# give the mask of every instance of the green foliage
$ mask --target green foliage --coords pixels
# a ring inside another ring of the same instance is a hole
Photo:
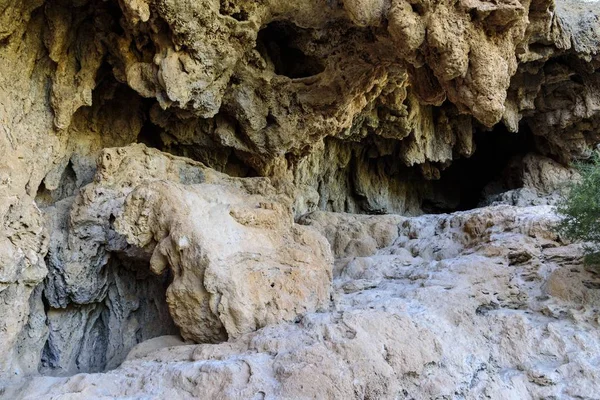
[[[576,164],[576,167],[581,175],[581,181],[571,183],[570,189],[557,206],[557,211],[563,217],[558,227],[559,232],[571,240],[586,242],[586,263],[595,264],[600,263],[600,155],[596,152],[588,162]]]

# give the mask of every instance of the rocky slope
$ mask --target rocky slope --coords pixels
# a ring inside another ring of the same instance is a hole
[[[600,2],[571,0],[499,1],[357,0],[250,0],[0,0],[0,352],[0,397],[15,398],[131,396],[186,397],[224,389],[223,397],[416,397],[595,397],[596,276],[581,267],[579,246],[564,243],[552,233],[552,204],[564,183],[574,178],[568,162],[588,156],[600,139]],[[176,343],[173,334],[198,344],[151,353],[151,348]]]
[[[598,356],[600,349],[600,276],[581,267],[581,246],[563,244],[550,229],[556,219],[550,206],[515,207],[497,206],[452,214],[408,218],[399,216],[367,216],[318,212],[305,216],[301,222],[325,235],[336,255],[332,302],[327,312],[309,313],[294,322],[273,325],[219,344],[187,345],[169,337],[153,339],[136,347],[120,368],[103,374],[83,374],[68,378],[39,377],[12,387],[4,394],[10,398],[38,399],[43,398],[182,398],[264,399],[329,398],[406,398],[423,399],[444,398],[491,399],[560,398],[596,398],[599,391]],[[253,303],[246,302],[244,310],[255,312]]]

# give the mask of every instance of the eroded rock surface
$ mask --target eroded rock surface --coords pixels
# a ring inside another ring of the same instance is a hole
[[[115,222],[117,232],[124,236],[125,252],[141,254],[131,255],[149,261],[151,271],[160,276],[168,269],[173,276],[167,292],[169,310],[183,337],[198,342],[217,342],[236,337],[267,325],[294,320],[306,312],[326,309],[329,305],[332,255],[323,237],[311,229],[294,223],[289,198],[278,193],[266,178],[231,178],[189,160],[172,157],[140,145],[106,151],[100,169],[98,183],[85,188],[104,194],[116,185],[122,192],[108,195],[111,202],[123,201],[122,193],[130,192]],[[131,250],[130,244],[141,250]]]
[[[588,156],[600,141],[599,2],[572,0],[497,1],[309,0],[290,1],[206,0],[0,0],[0,353],[0,379],[11,384],[0,395],[41,397],[62,391],[93,396],[203,396],[223,378],[230,397],[266,396],[293,397],[326,389],[325,397],[456,396],[487,393],[492,397],[593,397],[595,378],[587,351],[595,351],[598,339],[587,329],[595,323],[586,314],[596,301],[594,276],[580,267],[578,246],[566,246],[550,234],[548,208],[490,208],[465,214],[409,219],[405,216],[465,210],[484,204],[545,205],[555,202],[564,182],[576,179],[568,163]],[[159,352],[156,361],[130,359],[117,373],[71,378],[38,378],[20,392],[13,384],[24,376],[97,372],[117,367],[134,345],[155,336],[178,334],[199,342],[231,342]],[[484,302],[477,289],[488,283],[509,299],[505,280],[539,265],[542,273],[513,282],[527,298]],[[544,239],[512,223],[522,217],[538,223]],[[390,265],[393,259],[410,269],[410,279]],[[405,337],[423,337],[417,348],[407,348]],[[199,375],[188,371],[199,366],[213,372]],[[452,349],[444,335],[461,338]],[[343,212],[404,216],[351,216]],[[431,280],[452,283],[440,290]],[[505,304],[516,304],[516,311],[504,311]],[[115,378],[115,385],[92,386]],[[582,338],[566,335],[573,328]],[[330,240],[330,248],[314,227]]]
[[[266,398],[437,398],[594,398],[599,389],[597,357],[600,346],[598,316],[600,277],[581,266],[582,246],[563,244],[550,227],[557,220],[550,206],[523,207],[497,206],[462,213],[412,218],[396,216],[360,216],[320,212],[307,216],[302,222],[323,231],[335,251],[337,268],[334,281],[334,304],[328,312],[307,314],[298,322],[270,326],[222,344],[185,345],[169,339],[142,344],[119,369],[103,374],[80,375],[70,378],[39,378],[7,391],[28,399],[58,396],[81,398],[141,396],[151,398],[175,397]]]
[[[294,224],[289,206],[276,197],[266,182],[256,179],[239,187],[208,183],[184,187],[161,182],[138,187],[127,199],[122,217],[117,221],[118,230],[133,244],[143,247],[156,244],[149,264],[154,273],[160,273],[169,267],[173,274],[173,281],[167,291],[167,298],[173,318],[180,328],[183,337],[198,342],[219,342],[229,337],[234,338],[262,327],[283,321],[292,321],[308,311],[323,310],[328,307],[331,277],[331,258],[329,248],[323,238],[311,229]]]

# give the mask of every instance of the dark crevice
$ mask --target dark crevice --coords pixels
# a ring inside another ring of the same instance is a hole
[[[137,143],[142,143],[149,147],[158,149],[162,151],[165,148],[164,143],[161,137],[161,128],[154,124],[147,118],[138,135],[137,139]]]
[[[293,79],[310,77],[319,74],[324,70],[324,66],[318,58],[305,54],[301,49],[296,46],[295,41],[301,28],[295,26],[287,22],[272,22],[265,27],[259,32],[257,42],[257,48],[265,60],[272,64],[276,74],[286,76]]]
[[[2,39],[0,39],[0,47],[4,47],[8,45],[10,42],[12,34]]]
[[[104,1],[107,9],[107,13],[113,18],[109,27],[103,26],[104,29],[108,28],[111,32],[119,36],[124,36],[125,32],[121,24],[121,20],[123,16],[123,14],[118,2],[116,1]],[[102,22],[106,24],[106,21],[102,21]]]
[[[258,177],[259,175],[257,171],[246,163],[237,151],[233,150],[229,152],[224,168],[221,170],[231,176],[242,177]]]
[[[196,144],[182,144],[172,143],[163,147],[159,147],[159,150],[178,156],[185,157],[195,161],[201,162],[210,168],[234,177],[256,177],[261,175],[250,164],[243,153],[230,148],[225,148],[217,146],[213,147]]]
[[[441,173],[441,179],[434,183],[436,190],[456,198],[455,207],[445,208],[438,205],[425,203],[422,208],[427,212],[446,212],[466,210],[478,207],[483,200],[490,196],[505,191],[522,187],[522,182],[519,175],[508,168],[511,162],[528,153],[534,151],[535,146],[533,136],[529,130],[522,126],[518,133],[511,133],[503,125],[499,125],[491,131],[479,131],[475,133],[474,138],[476,149],[472,157],[454,160],[450,167]]]
[[[77,178],[71,162],[70,160],[63,171],[58,185],[55,189],[51,190],[48,189],[44,181],[42,181],[37,191],[35,199],[37,206],[43,208],[47,207],[57,202],[73,195],[77,189]]]
[[[220,0],[220,14],[222,15],[229,16],[241,22],[248,20],[249,16],[248,12],[240,8],[241,7],[230,0]]]
[[[165,296],[166,290],[172,279],[171,273],[166,273],[159,276],[154,275],[149,271],[146,263],[136,260],[119,257],[113,257],[108,265],[110,271],[104,294],[98,300],[88,304],[69,303],[65,308],[53,308],[48,299],[43,296],[50,332],[41,355],[39,367],[40,373],[51,376],[68,376],[78,373],[101,372],[116,368],[124,359],[131,348],[131,336],[122,336],[134,328],[135,344],[157,336],[178,334],[178,330],[169,314]],[[63,320],[81,324],[82,330],[72,331],[74,327],[57,322]],[[133,306],[126,299],[137,298],[139,305]],[[152,293],[149,297],[142,296],[143,293]],[[141,325],[136,321],[144,321]],[[71,335],[75,336],[66,341]]]
[[[334,160],[315,183],[320,196],[318,208],[329,211],[371,214],[396,214],[413,215],[421,213],[445,213],[471,209],[481,206],[501,193],[523,187],[523,158],[526,154],[535,153],[535,138],[526,126],[522,126],[519,133],[511,133],[502,125],[491,131],[478,130],[474,135],[476,150],[470,158],[458,158],[447,165],[433,163],[424,170],[420,165],[408,167],[400,161],[399,148],[392,150],[393,143],[381,143],[376,147],[377,137],[368,137],[359,143],[351,144],[330,139],[326,140],[326,152],[344,154],[349,152],[347,164],[343,165]],[[387,149],[390,155],[378,155],[380,146]]]
[[[425,14],[425,10],[422,4],[416,3],[414,4],[410,4],[412,11],[418,15],[422,16],[423,15]]]

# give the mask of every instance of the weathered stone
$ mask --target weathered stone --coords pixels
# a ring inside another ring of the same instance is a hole
[[[331,255],[324,239],[309,228],[294,224],[289,200],[277,194],[265,178],[239,179],[224,177],[210,179],[211,171],[205,168],[202,181],[191,185],[178,185],[161,181],[140,185],[128,196],[122,213],[116,221],[117,231],[124,235],[129,243],[145,250],[153,249],[149,267],[158,275],[169,268],[174,278],[167,291],[167,300],[171,313],[184,338],[200,342],[219,342],[228,337],[235,338],[270,324],[294,320],[304,313],[328,308],[331,274]],[[127,176],[132,172],[122,168],[119,172]],[[148,165],[155,164],[150,159]]]
[[[69,378],[40,378],[7,388],[6,394],[26,398],[61,396],[87,398],[102,396],[190,397],[215,396],[230,399],[253,398],[395,398],[399,395],[421,399],[457,396],[467,398],[594,397],[599,389],[595,359],[600,347],[598,325],[598,276],[586,271],[581,264],[582,247],[562,244],[550,229],[557,219],[549,206],[520,207],[499,206],[455,214],[409,218],[394,216],[363,216],[318,212],[303,220],[323,232],[335,248],[342,237],[377,242],[375,247],[357,252],[342,244],[336,249],[339,257],[352,257],[335,280],[334,308],[325,313],[310,313],[296,323],[273,325],[217,345],[186,345],[176,340],[159,339],[139,346],[119,369],[102,374],[83,374]],[[367,268],[356,268],[360,259]]]
[[[573,0],[440,1],[210,0],[188,1],[160,0],[0,0],[0,352],[0,379],[12,378],[0,397],[102,396],[197,397],[416,397],[593,397],[597,391],[593,354],[598,352],[596,276],[581,267],[579,245],[565,246],[552,234],[550,209],[497,207],[460,214],[406,218],[428,212],[453,211],[496,202],[520,205],[553,204],[564,182],[577,178],[566,166],[574,159],[588,157],[600,140],[599,15],[598,2]],[[176,332],[170,313],[186,339],[224,343],[142,352],[113,373],[67,378],[35,378],[20,391],[21,375],[65,375],[115,368],[139,341]],[[295,217],[323,231],[336,257],[332,290],[330,250],[319,233],[293,222]],[[404,216],[358,216],[321,211],[376,214],[396,213]],[[198,162],[130,144],[139,142]]]

